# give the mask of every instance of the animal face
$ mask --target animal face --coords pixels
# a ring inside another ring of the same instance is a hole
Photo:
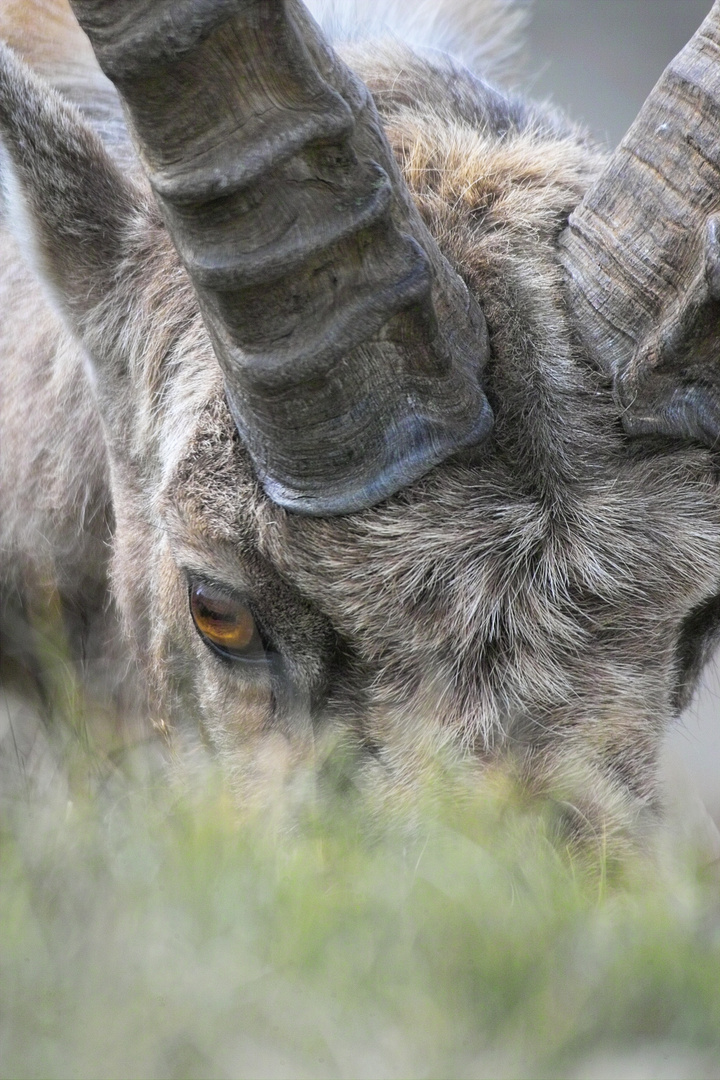
[[[352,44],[340,61],[299,4],[240,6],[176,31],[137,4],[123,29],[107,3],[77,0],[74,10],[125,102],[139,158],[130,150],[111,88],[86,64],[80,106],[106,101],[100,132],[4,50],[0,86],[8,213],[16,241],[3,279],[18,297],[32,273],[56,310],[8,344],[62,434],[57,469],[72,457],[79,409],[91,412],[96,431],[77,468],[98,453],[107,465],[102,486],[113,516],[109,584],[156,723],[167,734],[200,733],[242,783],[248,769],[284,770],[325,729],[347,732],[371,767],[405,782],[440,748],[486,767],[501,761],[534,790],[558,792],[592,828],[636,836],[657,810],[656,761],[662,730],[687,700],[718,623],[720,533],[713,337],[716,322],[714,190],[700,163],[673,158],[685,120],[669,82],[638,120],[635,146],[610,160],[565,120],[498,91],[445,56],[416,55],[398,43]],[[650,160],[653,184],[637,176],[637,161],[655,152],[657,110],[676,110],[664,164]],[[652,231],[679,184],[691,236]],[[677,70],[692,70],[698,46],[692,44]],[[699,177],[709,191],[694,202]]]

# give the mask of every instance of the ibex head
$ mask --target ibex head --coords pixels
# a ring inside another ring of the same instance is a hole
[[[720,382],[715,355],[720,296],[720,137],[720,4],[659,82],[623,143],[609,161],[569,124],[493,89],[446,57],[424,58],[387,43],[347,55],[368,85],[339,58],[298,0],[73,1],[73,10],[121,98],[141,167],[120,168],[117,148],[5,51],[0,69],[0,122],[11,172],[10,203],[26,253],[55,298],[73,341],[82,345],[103,428],[115,517],[113,588],[151,691],[155,719],[172,728],[189,718],[234,762],[269,734],[302,743],[322,723],[346,723],[376,762],[408,773],[427,743],[449,742],[480,762],[505,756],[533,786],[559,785],[583,818],[621,828],[655,806],[655,767],[661,730],[687,698],[720,616],[720,490],[716,477]]]

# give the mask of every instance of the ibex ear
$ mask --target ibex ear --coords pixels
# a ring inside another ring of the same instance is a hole
[[[0,43],[0,168],[7,223],[18,239],[24,255],[32,264],[71,327],[83,337],[86,320],[116,286],[129,229],[141,210],[142,197],[110,158],[101,141],[76,110],[30,70],[10,49]]]

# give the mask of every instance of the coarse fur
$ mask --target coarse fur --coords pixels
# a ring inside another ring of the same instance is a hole
[[[565,305],[556,238],[603,163],[605,155],[563,117],[496,89],[442,52],[417,51],[391,34],[378,41],[351,40],[342,54],[371,89],[409,188],[441,249],[482,305],[491,334],[492,360],[484,384],[497,420],[489,443],[448,461],[374,509],[325,520],[286,513],[262,494],[227,409],[220,372],[190,286],[127,141],[115,98],[63,4],[45,0],[32,5],[7,5],[0,27],[10,44],[63,92],[59,95],[6,50],[0,64],[0,117],[4,140],[0,296],[2,571],[7,638],[26,663],[32,644],[16,642],[20,614],[40,605],[49,579],[60,591],[73,652],[84,671],[116,665],[118,699],[131,683],[155,724],[172,740],[201,738],[222,755],[240,790],[249,772],[279,777],[325,728],[350,732],[371,771],[408,784],[441,747],[476,763],[479,773],[500,763],[532,791],[553,794],[570,830],[626,843],[642,843],[658,813],[657,760],[662,733],[687,701],[720,621],[720,495],[717,453],[693,445],[624,436],[609,385],[582,353]],[[268,645],[269,663],[253,667],[229,663],[211,652],[194,629],[188,606],[189,573],[245,596]],[[48,17],[61,29],[42,35]],[[487,8],[474,6],[478,28]]]

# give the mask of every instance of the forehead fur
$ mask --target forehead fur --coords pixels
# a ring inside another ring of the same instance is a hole
[[[504,393],[505,370],[512,381],[512,367],[517,361],[517,336],[531,337],[537,370],[545,363],[549,379],[582,396],[583,386],[563,344],[566,332],[559,304],[559,274],[554,255],[554,238],[601,162],[575,129],[567,129],[559,139],[557,127],[444,60],[432,62],[418,57],[397,42],[370,49],[357,45],[348,57],[373,90],[402,169],[421,210],[443,250],[478,296],[490,323],[494,359],[489,376],[502,400],[496,401],[500,434],[507,430],[502,409],[513,410],[512,394]],[[272,532],[286,516],[266,499],[254,479],[247,454],[241,446],[222,396],[220,381],[202,407],[189,409],[185,431],[195,430],[165,491],[192,527],[231,544]],[[477,485],[477,474],[449,464],[434,469],[431,475],[388,501],[387,512],[404,521],[408,504],[423,505],[429,500],[428,519],[438,498],[443,505],[456,489],[464,505],[467,475]],[[489,460],[485,472],[488,491],[503,491],[510,499],[519,482],[504,462],[501,466]],[[334,542],[352,529],[341,518],[324,525]],[[298,518],[297,529],[311,532],[319,526]],[[577,432],[579,446],[592,442],[587,431]],[[409,515],[400,532],[418,527]],[[376,520],[378,516],[369,510],[359,519]],[[516,322],[517,310],[522,310],[522,328]],[[577,428],[577,417],[566,421]]]

